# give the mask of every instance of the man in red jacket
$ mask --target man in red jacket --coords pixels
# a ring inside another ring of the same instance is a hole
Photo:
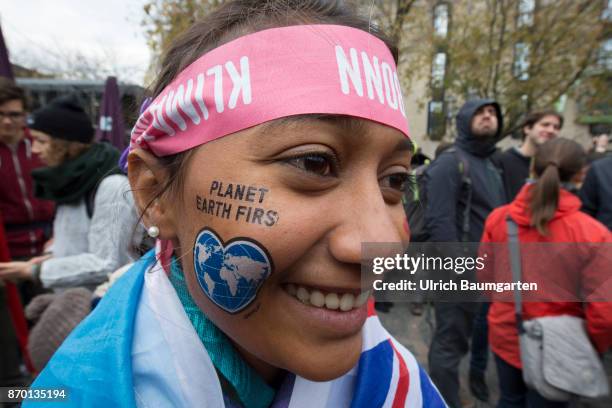
[[[29,258],[41,254],[45,241],[49,238],[54,212],[54,208],[51,202],[36,199],[33,194],[32,181],[30,174],[31,170],[43,166],[38,157],[32,154],[30,137],[25,126],[25,113],[26,101],[24,91],[8,79],[0,78],[0,172],[2,179],[0,186],[0,210],[4,219],[10,254],[12,259]]]
[[[24,91],[8,79],[0,78],[0,213],[3,219],[10,255],[13,260],[33,257],[42,253],[44,244],[51,234],[51,227],[54,214],[54,208],[51,202],[39,200],[34,197],[30,173],[33,169],[43,166],[42,162],[31,152],[31,142],[25,126],[26,102]],[[6,288],[0,281],[0,386],[21,385],[23,381],[19,367],[18,345],[12,321],[7,308]],[[24,288],[26,292],[32,292],[31,288]]]

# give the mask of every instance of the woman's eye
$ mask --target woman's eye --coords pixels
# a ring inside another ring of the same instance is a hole
[[[320,153],[312,153],[287,159],[287,163],[302,170],[316,175],[325,177],[337,174],[337,167],[334,159],[328,155]]]
[[[409,179],[409,173],[395,173],[386,176],[381,179],[381,186],[384,187],[389,188],[403,192]]]

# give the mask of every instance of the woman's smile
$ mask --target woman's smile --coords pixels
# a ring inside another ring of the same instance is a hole
[[[324,292],[315,288],[291,284],[286,284],[283,289],[287,309],[307,330],[316,330],[323,337],[345,337],[359,332],[367,317],[367,307],[368,291],[356,296],[350,292]]]

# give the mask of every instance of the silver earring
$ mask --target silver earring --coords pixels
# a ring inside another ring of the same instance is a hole
[[[158,227],[153,225],[154,226],[150,226],[147,230],[148,235],[152,238],[155,238],[159,236],[159,229]]]

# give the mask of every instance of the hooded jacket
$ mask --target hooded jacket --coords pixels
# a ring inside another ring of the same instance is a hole
[[[609,267],[609,257],[612,241],[612,235],[604,225],[580,211],[581,203],[578,197],[564,189],[560,190],[558,207],[554,216],[548,224],[549,235],[541,236],[531,224],[529,205],[531,185],[525,185],[513,202],[493,211],[487,218],[482,243],[504,243],[485,264],[485,269],[478,273],[483,282],[507,281],[507,277],[500,277],[501,271],[509,271],[509,261],[506,248],[508,240],[506,219],[509,215],[518,225],[518,234],[521,247],[522,282],[539,281],[538,292],[559,301],[549,302],[523,301],[523,320],[539,317],[561,315],[570,315],[585,318],[587,331],[595,347],[601,352],[612,346],[612,302],[600,301],[582,304],[577,302],[561,301],[577,298],[581,292],[587,300],[597,298],[608,300],[612,291]],[[518,334],[516,327],[515,307],[512,301],[493,301],[488,314],[489,330],[489,342],[494,353],[514,367],[521,368]],[[549,245],[552,243],[594,243],[599,245]],[[572,297],[561,294],[570,293]],[[511,291],[507,296],[514,296]]]
[[[582,210],[604,224],[612,231],[612,156],[608,156],[593,162],[586,176],[580,192],[580,197],[583,203]]]
[[[472,184],[472,199],[470,215],[470,228],[468,236],[468,242],[478,242],[481,237],[485,219],[493,209],[505,203],[505,195],[501,177],[489,157],[496,151],[495,145],[502,135],[503,120],[500,107],[495,101],[488,99],[479,99],[466,102],[456,117],[457,137],[455,148],[460,152],[445,151],[429,166],[425,173],[425,185],[427,197],[427,205],[425,211],[425,230],[431,242],[457,242],[461,241],[462,215],[465,208],[467,199],[460,169],[459,155],[467,160],[469,167],[467,171]],[[486,139],[474,136],[471,131],[471,122],[477,110],[486,105],[492,105],[497,112],[498,130],[496,136]]]

